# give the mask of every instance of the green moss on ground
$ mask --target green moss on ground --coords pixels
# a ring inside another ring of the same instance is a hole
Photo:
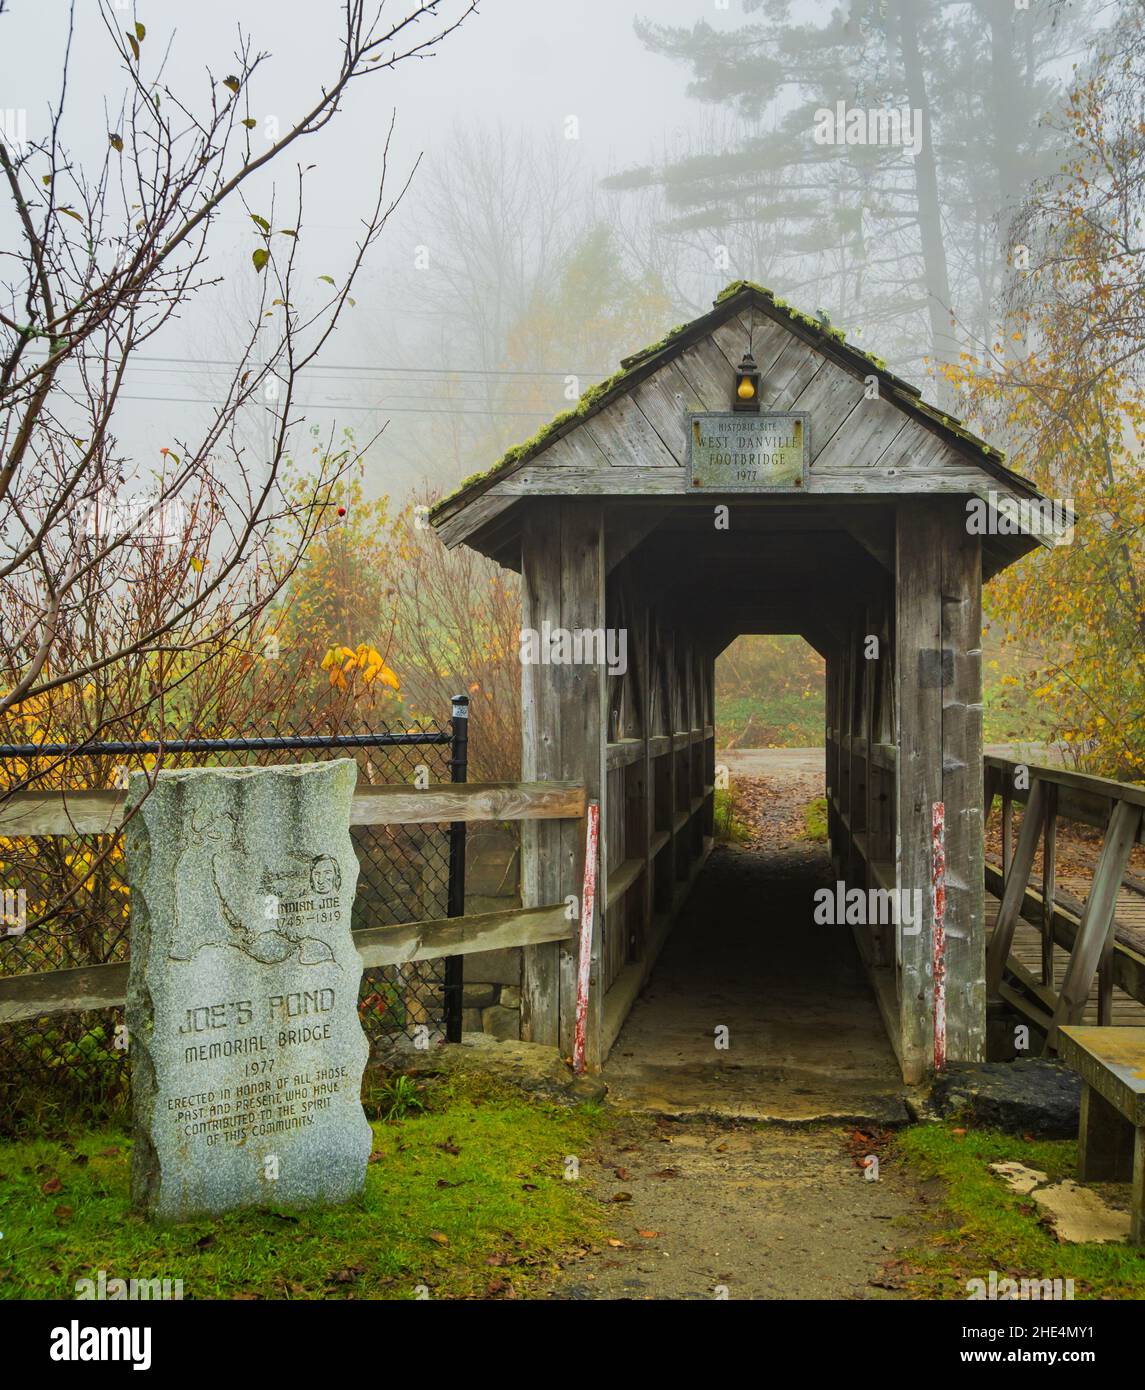
[[[814,842],[825,843],[828,837],[827,810],[827,803],[826,796],[814,798],[803,807],[804,835],[806,839]]]
[[[0,1298],[73,1298],[77,1281],[105,1270],[109,1278],[182,1279],[185,1299],[417,1298],[419,1284],[434,1298],[522,1296],[545,1275],[558,1253],[602,1235],[600,1210],[576,1183],[564,1181],[566,1155],[586,1153],[601,1122],[591,1108],[559,1108],[536,1103],[486,1078],[460,1076],[421,1087],[424,1112],[402,1105],[403,1119],[374,1123],[374,1148],[362,1200],[342,1207],[306,1212],[250,1211],[160,1228],[131,1213],[129,1201],[130,1140],[123,1130],[86,1131],[65,1142],[38,1140],[0,1144]]]
[[[992,1162],[1016,1161],[1040,1170],[1055,1180],[1076,1176],[1076,1144],[1071,1141],[1031,1141],[993,1131],[969,1129],[960,1135],[952,1124],[914,1126],[897,1135],[893,1149],[917,1178],[940,1180],[946,1224],[928,1245],[910,1251],[904,1258],[912,1291],[920,1297],[966,1299],[968,1279],[988,1279],[991,1269],[1000,1277],[1074,1280],[1074,1298],[1145,1299],[1145,1253],[1124,1245],[1063,1244],[1038,1220],[1038,1211],[1029,1198],[1014,1193],[987,1167]]]

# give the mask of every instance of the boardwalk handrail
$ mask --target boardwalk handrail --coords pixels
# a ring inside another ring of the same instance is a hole
[[[1047,1049],[1053,1049],[1060,1026],[1081,1023],[1095,975],[1098,983],[1098,1022],[1104,1025],[1112,1022],[1112,992],[1115,984],[1145,1003],[1145,957],[1115,939],[1115,916],[1118,897],[1134,844],[1145,843],[1145,786],[990,755],[985,758],[985,820],[988,824],[995,800],[1000,798],[1002,821],[1002,868],[986,863],[987,888],[1001,899],[987,954],[986,980],[988,992],[1007,1001],[1047,1033]],[[1099,827],[1105,833],[1089,892],[1080,916],[1056,901],[1056,829],[1059,818]],[[1019,918],[1037,927],[1042,939],[1040,981],[1010,954]],[[1053,945],[1063,946],[1071,957],[1060,990],[1054,990]],[[1029,883],[1040,843],[1044,857],[1040,892]],[[1026,809],[1015,845],[1012,831],[1013,803],[1024,803]]]
[[[1015,775],[1020,768],[1028,772],[1030,781],[1036,779],[1044,784],[1051,784],[1074,794],[1080,814],[1058,811],[1068,819],[1080,820],[1088,824],[1100,824],[1096,821],[1086,819],[1086,812],[1100,803],[1110,804],[1114,801],[1127,801],[1145,808],[1145,785],[1121,781],[996,755],[985,755],[984,760],[989,795],[991,772],[1009,775],[1011,799],[1025,802],[1030,794],[1028,786],[1014,786]],[[995,782],[995,795],[1001,794],[1002,788]],[[1140,841],[1145,844],[1145,829]]]
[[[391,825],[501,820],[584,819],[586,804],[585,786],[581,783],[548,781],[527,783],[437,784],[418,791],[404,784],[373,786],[359,782],[351,806],[350,825]],[[504,948],[541,945],[573,938],[579,928],[564,902],[531,907],[359,929],[352,936],[367,969]],[[125,1005],[129,964],[118,962],[71,969],[0,977],[0,1025],[48,1016]],[[113,833],[123,824],[126,793],[118,791],[17,792],[0,809],[0,835],[66,835]]]

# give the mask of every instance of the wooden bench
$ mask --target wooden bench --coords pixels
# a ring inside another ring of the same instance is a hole
[[[1129,1244],[1145,1246],[1145,1027],[1064,1026],[1059,1031],[1059,1055],[1082,1079],[1078,1151],[1078,1181],[1131,1181],[1132,1187]]]

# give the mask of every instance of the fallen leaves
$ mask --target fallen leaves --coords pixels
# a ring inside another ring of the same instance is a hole
[[[856,1129],[850,1133],[846,1142],[846,1147],[852,1158],[855,1167],[866,1169],[869,1165],[869,1159],[873,1154],[879,1161],[881,1165],[884,1161],[884,1153],[894,1137],[890,1130],[867,1131]]]
[[[747,846],[753,849],[788,849],[793,846],[809,847],[805,809],[810,801],[822,792],[821,779],[806,775],[775,777],[738,773],[735,778],[734,814],[748,832]]]

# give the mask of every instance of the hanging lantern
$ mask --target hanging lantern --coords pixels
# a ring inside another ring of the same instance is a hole
[[[735,386],[732,404],[733,411],[751,411],[758,412],[760,408],[761,374],[749,350],[744,356],[735,373]]]

